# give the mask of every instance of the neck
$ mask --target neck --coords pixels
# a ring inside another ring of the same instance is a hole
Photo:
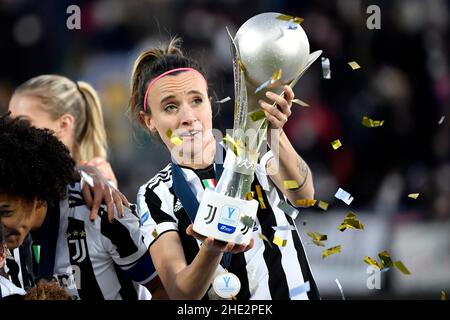
[[[181,156],[176,160],[179,165],[190,168],[195,170],[198,169],[203,169],[209,166],[214,163],[215,156],[216,152],[216,145],[214,136],[201,151],[197,154],[192,154],[188,157]]]

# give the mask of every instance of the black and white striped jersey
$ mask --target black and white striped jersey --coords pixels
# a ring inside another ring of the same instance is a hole
[[[246,252],[233,255],[228,270],[233,273],[240,279],[241,289],[236,298],[240,300],[257,299],[320,299],[300,237],[296,229],[287,231],[276,231],[272,227],[289,225],[294,226],[293,220],[277,207],[281,197],[285,200],[283,195],[267,177],[265,168],[268,160],[273,156],[271,150],[262,157],[257,169],[255,179],[252,185],[252,191],[256,191],[255,187],[264,179],[265,189],[262,193],[266,208],[259,207],[253,231],[254,247]],[[180,201],[174,193],[172,175],[172,165],[170,164],[139,189],[137,200],[138,210],[141,220],[141,227],[147,247],[151,245],[162,233],[178,230],[187,263],[191,263],[199,251],[200,242],[186,234],[185,230],[191,222]],[[214,167],[212,164],[208,169],[197,170],[181,167],[187,182],[200,203],[206,183],[201,182],[210,179],[214,179]],[[278,235],[287,241],[285,246],[281,247],[261,239],[260,233],[271,239]],[[297,289],[302,287],[308,280],[311,288],[308,293]],[[223,267],[219,265],[217,272],[221,272]],[[214,298],[206,294],[204,299]]]
[[[113,223],[108,222],[106,205],[101,206],[98,217],[92,222],[89,218],[89,210],[86,206],[81,193],[80,184],[76,183],[68,187],[68,197],[61,202],[57,208],[49,208],[46,219],[58,210],[59,217],[59,226],[55,251],[55,261],[53,271],[53,276],[71,295],[74,299],[101,300],[149,300],[151,296],[147,289],[139,284],[146,284],[157,275],[141,232],[139,220],[136,213],[129,209],[124,207],[124,218],[116,218]],[[17,285],[24,286],[24,275],[30,268],[25,271],[24,262],[26,255],[14,249],[15,260],[21,269],[14,277]],[[42,228],[40,233],[32,233],[33,245],[33,258],[34,262],[44,255],[42,243]]]

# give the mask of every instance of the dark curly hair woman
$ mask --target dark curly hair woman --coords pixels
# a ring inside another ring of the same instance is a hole
[[[108,222],[108,215],[106,203],[101,206],[99,215],[92,222],[89,218],[89,211],[81,191],[80,177],[75,171],[74,162],[65,146],[49,131],[32,127],[27,121],[4,116],[0,120],[0,222],[4,225],[6,242],[10,249],[16,248],[23,243],[28,233],[32,234],[33,249],[39,245],[39,250],[33,250],[34,256],[38,271],[35,279],[55,279],[68,293],[73,299],[94,300],[125,300],[150,299],[149,293],[139,283],[151,291],[154,298],[167,298],[166,294],[159,280],[139,228],[139,219],[129,208],[122,207],[124,215],[112,223]],[[116,219],[118,214],[116,209],[112,214]]]
[[[44,130],[32,128],[27,120],[13,119],[7,115],[0,117],[0,218],[6,230],[6,242],[9,248],[14,248],[20,245],[30,230],[37,229],[42,226],[49,205],[56,204],[66,195],[67,185],[76,181],[77,177],[73,161],[67,149],[48,130]]]

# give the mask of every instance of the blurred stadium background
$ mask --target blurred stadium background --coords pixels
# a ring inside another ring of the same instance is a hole
[[[89,81],[99,91],[104,107],[110,146],[110,160],[118,178],[120,190],[133,202],[138,188],[168,162],[169,157],[162,146],[131,126],[126,112],[131,66],[141,49],[156,45],[174,35],[183,37],[185,51],[199,60],[207,70],[215,101],[233,95],[233,74],[225,25],[234,33],[247,19],[261,12],[274,11],[304,18],[303,26],[309,38],[311,51],[322,49],[331,62],[331,79],[323,79],[320,61],[315,63],[295,88],[296,96],[309,103],[311,108],[295,107],[285,130],[298,151],[311,166],[315,180],[316,198],[331,203],[327,212],[315,207],[302,210],[297,220],[321,293],[325,299],[342,299],[335,278],[340,280],[346,299],[440,299],[441,291],[450,292],[450,129],[449,25],[450,3],[444,0],[332,0],[285,1],[279,0],[84,0],[0,0],[0,111],[6,110],[12,92],[17,85],[34,76],[46,73],[60,73],[73,79]],[[407,276],[394,269],[382,272],[380,289],[369,289],[367,267],[363,260],[366,255],[375,258],[383,250],[389,251],[394,260],[401,260],[412,274]],[[233,101],[229,101],[219,107],[214,126],[223,130],[232,126]],[[350,209],[365,225],[365,230],[347,230],[342,233],[336,229]],[[366,27],[367,7],[374,4],[381,8],[381,30],[370,30]],[[66,29],[67,7],[74,4],[81,8],[81,30]],[[314,246],[306,234],[306,229],[328,235],[325,248]],[[333,197],[340,186],[355,197],[350,207]],[[386,121],[382,127],[369,129],[360,125],[363,116]],[[342,253],[322,259],[321,250],[342,244]],[[344,146],[335,151],[329,143],[339,138]],[[346,63],[355,60],[362,66],[354,72]],[[421,193],[417,199],[408,198],[409,193]],[[439,125],[442,116],[448,117]]]

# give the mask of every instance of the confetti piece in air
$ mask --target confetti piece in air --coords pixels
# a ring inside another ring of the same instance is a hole
[[[152,236],[155,238],[159,237],[158,236],[158,233],[155,227],[152,232]]]
[[[232,300],[237,300],[237,297],[233,295],[232,298]]]
[[[276,236],[275,236],[273,240],[273,243],[277,245],[278,247],[282,247],[286,246],[287,242],[287,240],[285,239],[280,238],[282,237]]]
[[[341,224],[338,229],[342,232],[348,228],[355,229],[364,230],[364,224],[359,221],[357,217],[354,213],[350,212],[351,213],[348,213]]]
[[[266,208],[263,197],[261,187],[260,185],[257,185],[255,186],[257,195],[261,209],[266,209]]]
[[[176,136],[172,136],[174,137],[170,138],[170,140],[173,144],[177,145],[181,145],[183,142],[183,141],[180,137]]]
[[[259,120],[264,119],[266,117],[264,111],[260,110],[253,112],[249,114],[249,116],[253,122],[255,122]]]
[[[338,287],[342,297],[342,300],[345,300],[345,298],[344,294],[343,289],[338,279],[336,277],[335,281]]]
[[[300,25],[304,20],[304,19],[300,17],[297,17],[281,14],[280,15],[276,17],[276,19],[286,21],[291,21],[292,19],[292,22]]]
[[[445,119],[445,116],[442,116],[439,121],[438,124],[439,125],[441,125]]]
[[[320,200],[318,206],[321,209],[325,211],[328,209],[329,205],[327,202]]]
[[[282,183],[284,183],[284,187],[286,190],[295,189],[299,188],[298,182],[295,180],[286,180]]]
[[[360,69],[361,68],[359,64],[355,61],[350,61],[352,62],[348,62],[348,65],[354,70]]]
[[[383,125],[384,124],[384,120],[373,120],[365,116],[364,116],[362,120],[362,125],[369,128],[379,127]]]
[[[393,266],[393,263],[391,259],[390,254],[386,251],[382,251],[384,252],[380,252],[378,255],[382,263],[385,268],[389,268]]]
[[[247,192],[246,196],[245,197],[247,201],[253,200],[254,196],[254,192]]]
[[[272,226],[273,230],[278,231],[291,231],[296,230],[295,226],[291,225],[285,225],[281,226]]]
[[[234,152],[236,156],[239,156],[241,152],[241,149],[238,144],[230,135],[226,134],[224,138],[223,137],[223,141],[229,148],[231,145],[233,152]]]
[[[277,206],[280,209],[294,220],[297,218],[299,211],[290,205],[285,201],[281,199]]]
[[[227,102],[231,100],[231,97],[228,96],[228,97],[222,99],[218,101],[216,101],[216,103],[221,104]]]
[[[419,193],[412,193],[408,195],[409,198],[416,199],[419,197]]]
[[[411,274],[409,270],[404,265],[401,261],[396,261],[395,263],[394,261],[394,266],[401,272],[406,275],[410,275]]]
[[[446,297],[446,292],[445,291],[441,291],[441,300],[447,300]]]
[[[324,79],[329,79],[331,78],[330,61],[328,58],[323,57],[321,58],[322,64],[322,74]]]
[[[354,199],[350,194],[341,188],[339,188],[334,196],[338,199],[341,200],[348,205],[352,204],[351,203]]]
[[[171,138],[173,133],[172,129],[169,128],[166,132],[166,136],[169,138]]]
[[[86,182],[89,186],[94,187],[94,183],[93,179],[89,174],[82,170],[80,170],[80,174],[81,174],[82,181]]]
[[[281,69],[277,69],[272,75],[271,79],[268,80],[259,86],[255,91],[255,93],[257,93],[269,85],[272,84],[281,79],[282,75],[282,71]]]
[[[380,270],[384,267],[379,262],[372,258],[368,256],[365,256],[363,260],[364,260],[364,262],[379,269]]]
[[[306,293],[310,291],[310,285],[309,281],[304,282],[306,283],[301,284],[301,285],[291,289],[289,293],[291,299],[301,294]]]
[[[323,235],[319,233],[315,232],[310,232],[312,231],[307,230],[307,234],[312,240],[315,245],[324,247],[326,245],[321,241],[326,241],[327,239],[327,235]]]
[[[336,140],[331,143],[331,144],[334,150],[336,150],[342,146],[342,144],[339,139]]]
[[[311,199],[297,199],[299,200],[295,200],[295,205],[306,208],[309,207],[314,206],[316,204],[317,200]]]
[[[241,217],[241,221],[243,225],[249,228],[253,228],[254,222],[255,222],[253,218],[249,216],[245,215]]]
[[[331,255],[336,254],[341,252],[341,245],[337,245],[339,246],[332,247],[323,251],[322,254],[322,258],[325,258]]]
[[[265,235],[261,233],[258,233],[259,238],[264,241],[268,243],[271,248],[273,248],[271,243]]]
[[[297,104],[303,107],[309,107],[311,106],[307,103],[297,98],[298,99],[293,99],[292,102],[293,103]]]

